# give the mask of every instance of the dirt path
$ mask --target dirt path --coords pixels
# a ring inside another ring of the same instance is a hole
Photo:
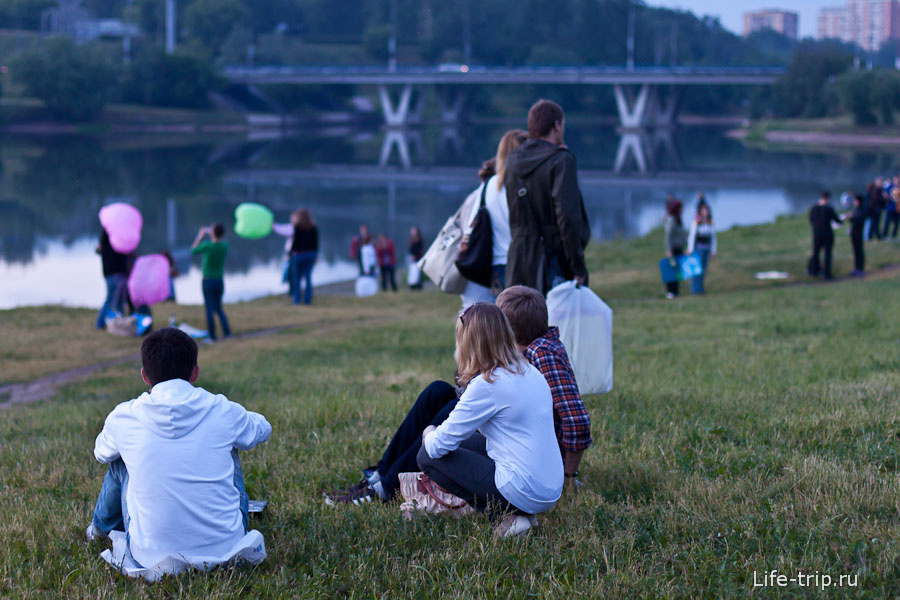
[[[131,353],[121,357],[57,372],[25,383],[17,383],[0,386],[0,410],[19,404],[27,404],[47,399],[53,397],[60,386],[65,385],[86,378],[96,372],[128,363],[138,363],[140,359],[140,353]],[[286,331],[307,328],[317,332],[325,329],[329,329],[343,321],[336,319],[317,322],[311,328],[309,323],[284,325],[246,332],[235,336],[236,339],[250,339],[269,336]]]

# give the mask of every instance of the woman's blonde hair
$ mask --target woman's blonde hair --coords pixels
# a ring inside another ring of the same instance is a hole
[[[455,357],[458,368],[458,382],[465,387],[471,380],[480,375],[489,383],[493,383],[495,369],[502,368],[514,373],[520,374],[525,372],[523,358],[517,350],[513,333],[508,320],[502,311],[495,305],[479,301],[460,313],[456,328],[456,346]]]
[[[504,184],[506,169],[506,158],[510,152],[520,147],[523,142],[527,139],[527,132],[520,130],[510,130],[504,134],[498,146],[495,163],[495,169],[497,176],[497,189],[500,190]]]

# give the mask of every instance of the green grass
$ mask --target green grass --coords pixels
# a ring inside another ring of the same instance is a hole
[[[101,548],[80,541],[105,469],[91,458],[93,440],[110,408],[144,389],[133,366],[111,369],[63,389],[56,399],[5,411],[0,429],[0,504],[4,532],[0,555],[0,596],[88,598],[252,597],[367,598],[440,597],[462,598],[731,597],[755,593],[768,598],[774,589],[753,589],[753,571],[858,575],[859,587],[818,591],[790,586],[777,592],[794,596],[839,597],[849,593],[876,598],[900,594],[900,452],[896,347],[900,332],[899,286],[893,271],[862,281],[759,289],[746,275],[762,264],[787,267],[805,264],[805,243],[791,255],[793,239],[809,240],[803,219],[786,219],[773,225],[732,231],[721,236],[719,270],[711,272],[708,296],[664,302],[655,271],[660,237],[591,247],[592,282],[615,310],[615,391],[587,398],[594,438],[581,469],[586,488],[541,518],[539,529],[525,539],[496,542],[483,519],[401,518],[397,504],[331,509],[321,502],[320,489],[357,480],[360,468],[375,460],[418,391],[432,379],[452,376],[452,336],[457,299],[437,293],[386,295],[364,300],[325,298],[314,308],[297,312],[301,327],[277,335],[201,348],[201,385],[266,414],[275,429],[269,443],[244,455],[249,495],[272,501],[265,514],[251,523],[264,533],[270,558],[256,567],[187,574],[152,585],[120,578],[97,557]],[[241,305],[238,326],[253,330],[252,320],[293,322],[282,298]],[[0,334],[11,330],[20,310],[0,314]],[[888,263],[897,250],[892,244],[869,244]],[[86,315],[73,311],[72,331],[81,330]]]

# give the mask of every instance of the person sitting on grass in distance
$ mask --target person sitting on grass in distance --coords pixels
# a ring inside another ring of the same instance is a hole
[[[557,444],[552,421],[552,396],[546,380],[517,350],[512,330],[503,312],[492,303],[476,303],[460,313],[456,326],[456,358],[458,379],[464,390],[447,419],[437,427],[430,425],[422,432],[422,446],[417,453],[417,462],[421,470],[437,485],[464,500],[479,512],[487,511],[493,522],[498,522],[495,533],[499,538],[523,534],[536,524],[535,515],[550,510],[559,498],[563,488],[563,462],[556,449]]]
[[[248,532],[248,500],[237,450],[248,450],[270,438],[271,426],[262,415],[247,411],[239,404],[194,386],[199,374],[197,345],[186,333],[174,328],[165,328],[152,333],[141,343],[142,379],[151,389],[137,398],[120,404],[108,415],[95,443],[94,455],[98,461],[109,465],[86,535],[88,540],[105,539],[112,530],[125,531],[126,550],[136,562],[149,569],[172,556],[193,564],[211,566],[211,557],[224,557]],[[116,556],[127,554],[113,551]]]
[[[591,444],[590,418],[580,396],[574,373],[556,327],[548,327],[548,312],[544,297],[537,290],[524,286],[513,286],[500,293],[496,303],[510,322],[518,349],[532,365],[540,371],[550,387],[553,403],[553,419],[558,445],[564,461],[567,490],[574,489],[575,480],[583,453]],[[391,440],[377,465],[364,469],[362,480],[351,488],[334,490],[325,494],[327,504],[346,503],[360,504],[378,498],[388,501],[399,491],[399,473],[417,471],[416,457],[422,442],[421,433],[425,427],[441,425],[458,403],[460,390],[447,382],[435,381],[428,385],[418,397]]]

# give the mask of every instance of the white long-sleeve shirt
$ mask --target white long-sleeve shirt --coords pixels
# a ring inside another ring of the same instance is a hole
[[[294,227],[291,223],[273,223],[273,232],[283,237],[287,238],[285,244],[285,253],[289,254],[293,243]]]
[[[267,440],[272,428],[262,415],[250,411],[220,395],[215,395],[182,379],[175,379],[159,383],[136,399],[120,404],[107,416],[103,429],[96,438],[94,454],[99,463],[110,463],[121,457],[129,474],[126,501],[130,522],[128,527],[130,554],[144,566],[154,565],[169,556],[198,557],[215,557],[224,555],[236,545],[245,535],[239,504],[239,493],[234,485],[234,463],[231,449],[247,450]]]
[[[717,242],[715,229],[712,224],[705,223],[699,224],[694,218],[691,223],[689,231],[687,253],[690,254],[695,250],[698,236],[710,238],[709,248],[714,256],[717,252]]]
[[[563,463],[554,429],[553,402],[549,386],[541,373],[527,362],[523,361],[524,374],[516,374],[501,368],[494,372],[494,383],[489,383],[480,375],[471,381],[454,409],[443,423],[424,438],[424,445],[429,457],[439,458],[456,449],[478,429],[485,437],[487,454],[495,463],[495,484],[503,496],[517,508],[531,514],[543,513],[552,508],[561,495],[563,484]]]
[[[497,184],[496,174],[476,190],[478,197],[476,205],[469,214],[466,230],[470,232],[480,204],[480,197],[483,187],[487,186],[485,193],[485,206],[491,218],[493,266],[506,265],[511,236],[509,217],[509,210],[506,193],[505,186],[501,185],[498,191]]]

